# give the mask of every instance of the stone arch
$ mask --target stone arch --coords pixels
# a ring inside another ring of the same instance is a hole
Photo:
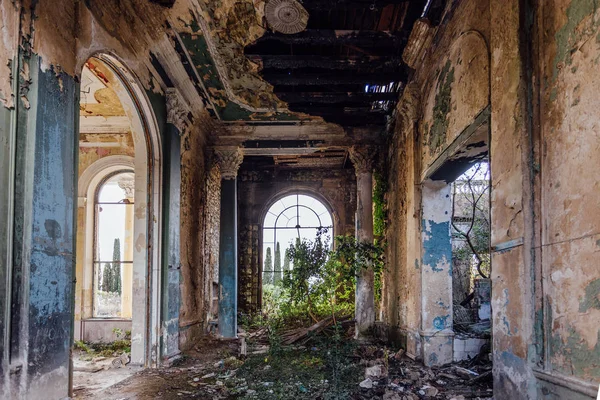
[[[161,236],[161,212],[162,146],[160,132],[157,120],[145,90],[137,78],[125,64],[115,55],[108,52],[97,51],[90,53],[78,66],[80,72],[83,67],[83,63],[91,58],[96,58],[106,65],[114,74],[119,83],[114,89],[130,121],[135,153],[133,160],[135,177],[135,203],[134,231],[133,294],[133,302],[139,309],[133,313],[132,328],[131,364],[155,367],[159,361],[158,350],[160,343],[160,322],[161,276],[160,272]],[[104,162],[115,164],[108,169],[115,169],[123,160],[112,159]],[[82,173],[82,178],[89,179],[88,175],[92,175],[93,169],[85,177]],[[126,164],[130,165],[131,159]]]

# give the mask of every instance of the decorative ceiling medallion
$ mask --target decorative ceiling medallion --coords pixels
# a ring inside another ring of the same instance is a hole
[[[265,13],[266,19],[270,27],[275,31],[285,34],[293,34],[298,33],[306,29],[309,16],[308,12],[304,8],[297,0],[268,0],[265,6]]]

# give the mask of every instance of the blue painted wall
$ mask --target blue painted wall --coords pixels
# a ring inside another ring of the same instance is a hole
[[[181,269],[180,254],[180,202],[181,172],[180,139],[178,130],[173,125],[168,124],[165,131],[164,140],[164,162],[163,197],[164,201],[163,250],[163,292],[162,315],[163,333],[161,354],[163,358],[169,358],[179,353],[179,320],[180,298],[180,273]]]
[[[29,63],[30,77],[26,92],[27,102],[19,101],[18,112],[15,187],[15,206],[14,253],[12,289],[11,363],[21,365],[20,372],[13,375],[13,387],[30,397],[55,398],[68,395],[68,372],[73,312],[75,241],[73,229],[75,225],[75,201],[78,149],[76,133],[78,118],[78,100],[79,86],[71,76],[52,70],[40,71],[41,60],[35,55],[21,58],[23,63]]]

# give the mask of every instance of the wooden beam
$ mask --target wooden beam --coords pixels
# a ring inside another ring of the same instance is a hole
[[[376,101],[384,101],[397,100],[399,95],[397,92],[369,93],[364,92],[360,93],[344,92],[278,92],[274,93],[282,100],[290,104],[314,103],[329,104],[343,103],[346,104],[357,104],[370,103]]]
[[[286,70],[307,68],[316,69],[343,70],[367,70],[371,72],[382,71],[392,72],[395,71],[401,72],[403,63],[400,57],[385,57],[381,56],[369,57],[343,57],[309,56],[277,55],[247,55],[248,59],[262,67],[263,70],[271,69],[278,70],[282,69]]]
[[[393,73],[353,73],[345,74],[341,72],[333,73],[311,73],[298,71],[293,73],[264,73],[263,76],[268,82],[275,86],[310,86],[333,85],[360,85],[364,90],[364,85],[385,85],[391,82],[406,81],[406,76],[405,71]]]
[[[370,9],[373,4],[377,8],[381,8],[391,4],[413,3],[424,4],[424,0],[301,0],[302,4],[309,12],[312,10],[322,10],[350,8],[366,8]]]
[[[381,31],[338,30],[316,29],[310,30],[310,29],[296,34],[288,35],[272,32],[268,32],[247,48],[250,52],[260,44],[266,45],[273,42],[279,42],[294,45],[351,45],[359,47],[374,48],[390,48],[393,50],[398,48],[404,44],[404,39],[399,34]]]

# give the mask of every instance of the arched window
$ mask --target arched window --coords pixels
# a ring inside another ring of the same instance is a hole
[[[93,316],[100,318],[125,318],[130,319],[132,315],[133,241],[134,201],[134,173],[129,171],[120,171],[109,176],[98,188],[95,200],[95,207],[94,276]]]
[[[263,225],[263,284],[277,284],[281,279],[284,271],[292,267],[287,256],[287,250],[298,239],[315,240],[319,230],[326,229],[327,235],[331,238],[333,234],[333,223],[331,214],[325,205],[314,197],[301,194],[293,194],[282,198],[274,203],[269,209],[265,217]]]

